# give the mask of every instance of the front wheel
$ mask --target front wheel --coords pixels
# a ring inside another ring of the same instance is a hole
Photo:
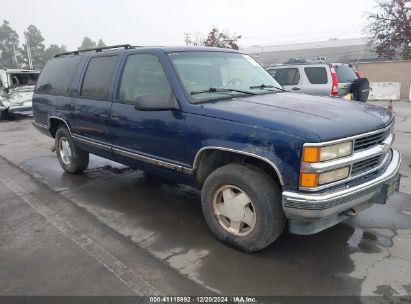
[[[252,252],[260,250],[272,243],[274,240],[278,238],[284,229],[286,221],[282,208],[281,201],[281,192],[278,186],[270,176],[259,168],[245,164],[230,164],[219,168],[210,174],[206,180],[202,192],[202,207],[206,222],[217,238],[224,242],[248,252]]]
[[[83,172],[87,167],[89,162],[89,153],[80,149],[75,145],[67,128],[62,127],[57,130],[55,138],[55,144],[57,157],[62,168],[67,172],[72,174],[79,173]]]

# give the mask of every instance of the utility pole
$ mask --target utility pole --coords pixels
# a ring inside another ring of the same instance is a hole
[[[16,49],[14,43],[13,44],[14,57],[15,61],[16,67],[19,68],[19,65],[17,59]]]
[[[29,39],[28,34],[29,33],[25,32],[24,33],[26,44],[27,55],[29,63],[29,69],[33,69],[33,65],[32,61],[30,45],[29,44]]]

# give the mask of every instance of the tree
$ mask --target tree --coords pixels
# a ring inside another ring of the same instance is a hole
[[[53,57],[58,54],[63,53],[67,51],[66,47],[63,45],[59,46],[56,44],[51,44],[45,51],[45,56],[44,56],[46,60],[47,60]]]
[[[409,45],[405,45],[402,53],[402,59],[407,60],[411,60],[411,43],[407,44]]]
[[[27,48],[29,45],[30,49],[31,57],[33,65],[33,68],[37,69],[41,69],[43,67],[47,60],[45,57],[45,50],[44,39],[40,31],[37,27],[33,25],[29,25],[25,32],[26,43],[23,46],[23,56],[26,62],[28,62],[28,57]]]
[[[78,47],[78,50],[83,50],[90,49],[98,47],[97,46],[96,42],[95,42],[90,38],[86,36],[84,38],[80,47]]]
[[[10,27],[8,20],[3,20],[3,24],[0,27],[0,67],[7,68],[18,68],[18,62],[16,62],[16,53],[19,49],[19,37],[16,31]]]
[[[368,39],[369,43],[380,57],[392,58],[403,48],[411,42],[411,0],[377,0],[377,12],[368,14],[369,25],[366,29],[369,35]]]
[[[205,47],[206,46],[224,48],[233,49],[238,50],[239,48],[237,43],[241,36],[239,35],[234,34],[230,36],[227,31],[219,31],[219,29],[215,27],[213,27],[211,31],[208,34],[207,38],[204,42]]]
[[[185,39],[186,45],[197,46],[202,45],[204,46],[215,47],[232,49],[239,50],[238,41],[242,36],[235,34],[231,35],[226,31],[221,31],[216,27],[212,27],[211,31],[208,33],[206,38],[202,38],[198,33],[195,35],[195,39],[193,41],[190,34],[185,34]]]
[[[107,46],[105,42],[101,39],[99,39],[97,43],[97,47],[99,48],[102,47],[106,47]]]

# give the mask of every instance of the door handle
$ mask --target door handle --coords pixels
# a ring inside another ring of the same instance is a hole
[[[292,90],[296,91],[301,89],[297,87],[293,87],[295,88],[292,88]]]

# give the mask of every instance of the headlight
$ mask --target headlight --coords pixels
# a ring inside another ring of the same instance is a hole
[[[301,159],[303,163],[317,163],[336,159],[351,155],[353,151],[353,141],[344,142],[323,146],[304,146]],[[323,172],[305,172],[304,168],[300,173],[300,182],[299,180],[300,187],[311,188],[317,187],[323,185],[344,179],[349,176],[350,168],[349,166],[345,167]]]
[[[344,142],[326,146],[318,147],[313,147],[307,146],[303,147],[302,161],[311,163],[337,159],[342,157],[347,156],[352,154],[352,147],[353,145],[352,140],[348,142]]]

